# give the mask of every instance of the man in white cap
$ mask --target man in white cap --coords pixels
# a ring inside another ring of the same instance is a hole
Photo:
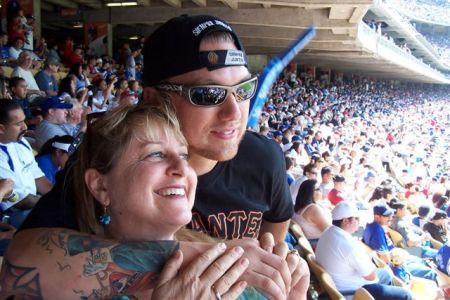
[[[332,225],[323,233],[318,242],[315,254],[317,262],[330,274],[334,281],[338,290],[344,293],[348,292],[351,293],[363,286],[375,299],[412,299],[411,294],[405,289],[398,287],[390,286],[392,278],[391,273],[384,269],[377,269],[365,251],[360,246],[352,234],[357,231],[359,224],[358,210],[353,202],[343,201],[336,205],[332,212]]]

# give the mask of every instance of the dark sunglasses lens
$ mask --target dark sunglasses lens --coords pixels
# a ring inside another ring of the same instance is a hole
[[[221,104],[226,99],[227,90],[219,87],[194,87],[189,90],[190,98],[192,102],[196,105],[203,106],[208,106]]]
[[[237,87],[236,92],[236,96],[238,101],[245,101],[250,99],[254,94],[256,90],[257,85],[257,81],[256,79],[254,80],[243,83]]]

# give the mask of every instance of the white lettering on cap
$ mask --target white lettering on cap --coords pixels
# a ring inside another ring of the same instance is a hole
[[[226,56],[224,65],[245,65],[246,63],[245,59],[244,54],[242,51],[236,50],[228,50],[227,52],[227,56]]]
[[[214,20],[212,21],[207,21],[200,24],[196,27],[193,29],[192,33],[196,36],[200,35],[206,28],[216,25],[221,26],[225,28],[229,31],[232,31],[231,27],[223,22],[219,20]]]

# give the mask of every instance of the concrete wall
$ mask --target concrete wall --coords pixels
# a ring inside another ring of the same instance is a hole
[[[247,58],[248,58],[249,70],[251,74],[255,74],[261,72],[266,65],[267,65],[269,61],[269,57],[266,55],[248,55]]]

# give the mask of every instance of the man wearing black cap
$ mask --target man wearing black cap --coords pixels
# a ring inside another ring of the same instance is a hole
[[[168,21],[147,40],[144,53],[145,67],[144,81],[148,87],[144,91],[144,99],[153,99],[152,95],[162,93],[170,100],[174,107],[189,145],[190,163],[200,177],[191,227],[225,239],[257,238],[266,232],[273,233],[276,242],[283,241],[293,210],[285,177],[285,168],[281,149],[274,143],[258,135],[245,132],[250,98],[255,94],[257,79],[248,72],[246,57],[239,39],[229,25],[217,18],[209,16],[182,16]],[[289,291],[297,299],[304,299],[309,283],[309,274],[304,262],[293,269],[292,282],[284,259],[292,256],[284,254],[282,258],[257,248],[257,241],[246,239],[226,243],[242,245],[250,262],[249,272],[245,277],[251,286],[255,286],[271,297],[279,299],[286,298]],[[63,217],[53,221],[39,217],[39,213],[44,214],[45,207],[36,210],[25,228],[48,227],[62,227],[77,229],[77,224],[70,223]],[[71,265],[82,266],[86,262],[80,257],[65,257],[63,261],[69,260]],[[68,206],[59,204],[63,211],[58,215],[73,214]],[[15,237],[25,244],[28,229]],[[23,265],[27,258],[19,253],[10,253],[19,258]],[[68,272],[75,280],[81,275]],[[55,188],[51,197],[59,197]],[[54,284],[47,278],[47,285]],[[63,236],[67,236],[66,232],[60,232]],[[273,249],[270,244],[265,249]]]
[[[271,232],[277,241],[283,241],[293,210],[284,174],[285,170],[283,157],[279,147],[256,134],[246,133],[247,118],[249,111],[249,103],[256,90],[257,79],[248,72],[246,56],[241,42],[231,27],[222,20],[209,16],[182,16],[171,20],[152,34],[146,42],[144,53],[145,65],[150,71],[144,73],[144,82],[148,86],[143,93],[163,92],[174,107],[189,145],[190,157],[189,161],[199,175],[199,182],[191,227],[221,238],[233,239],[240,238],[256,238],[265,232]]]

